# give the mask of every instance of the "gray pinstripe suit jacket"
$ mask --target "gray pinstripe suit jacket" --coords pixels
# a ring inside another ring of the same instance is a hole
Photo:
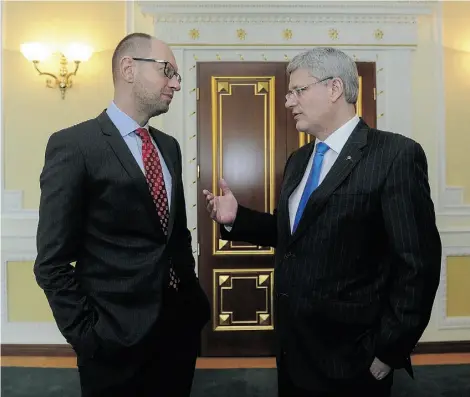
[[[409,357],[428,323],[440,277],[441,257],[441,244],[428,182],[426,157],[420,145],[404,136],[369,128],[361,119],[326,178],[311,196],[296,231],[291,235],[289,223],[288,199],[302,178],[314,145],[310,143],[294,152],[287,161],[277,209],[272,215],[258,212],[240,205],[231,233],[221,226],[222,238],[275,247],[275,317],[279,351],[294,382],[305,389],[323,387],[330,382],[339,382],[361,376],[369,369],[373,358],[377,357],[394,368],[404,367],[413,376]]]

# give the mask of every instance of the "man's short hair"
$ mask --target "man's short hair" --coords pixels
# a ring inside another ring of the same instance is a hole
[[[297,55],[292,59],[287,67],[287,72],[289,75],[297,69],[307,69],[311,76],[319,80],[331,77],[336,77],[341,79],[343,83],[345,100],[354,105],[357,101],[359,90],[359,80],[357,67],[355,61],[344,52],[338,49],[330,47],[315,47]]]
[[[130,56],[143,56],[143,50],[150,49],[151,44],[152,36],[145,33],[132,33],[123,38],[119,43],[116,48],[113,54],[112,61],[112,68],[113,82],[115,83],[120,72],[119,70],[120,66],[119,64],[122,57],[127,55]]]

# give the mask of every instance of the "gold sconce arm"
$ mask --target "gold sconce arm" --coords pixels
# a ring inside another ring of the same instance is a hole
[[[42,72],[39,68],[39,61],[33,61],[33,64],[40,76],[48,76],[52,78],[46,80],[46,86],[49,88],[59,88],[61,92],[62,99],[65,99],[66,90],[72,87],[72,76],[76,75],[79,68],[80,61],[74,61],[75,65],[75,68],[73,72],[68,72],[68,63],[66,58],[62,53],[60,61],[60,70],[58,76],[54,74],[46,72]]]
[[[78,43],[71,43],[66,46],[55,47],[51,45],[37,42],[32,42],[28,43],[24,43],[20,46],[20,50],[28,61],[32,62],[35,69],[41,76],[47,76],[46,83],[46,87],[51,88],[59,88],[60,90],[62,99],[65,99],[66,91],[72,87],[72,78],[77,75],[77,72],[82,61],[87,61],[91,56],[94,50],[89,46]],[[46,72],[40,69],[40,62],[45,61],[51,54],[56,54],[60,55],[59,70],[57,74]],[[75,64],[74,70],[70,72],[68,68],[69,61]]]

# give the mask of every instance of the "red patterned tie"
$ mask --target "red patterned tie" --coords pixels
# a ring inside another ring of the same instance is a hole
[[[157,150],[150,137],[148,130],[144,128],[139,128],[135,131],[142,141],[142,155],[145,173],[149,189],[156,207],[161,223],[164,234],[167,235],[168,230],[169,213],[167,193],[164,180],[161,162]],[[179,281],[172,267],[170,269],[170,286],[175,288],[177,291]]]

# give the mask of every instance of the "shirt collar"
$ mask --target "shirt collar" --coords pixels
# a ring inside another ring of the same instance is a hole
[[[352,133],[354,129],[360,121],[359,117],[356,114],[355,116],[327,137],[328,138],[324,141],[328,146],[328,147],[338,154],[339,154]],[[316,146],[321,141],[317,139],[315,145]]]
[[[132,133],[136,130],[142,127],[138,123],[118,108],[116,104],[112,101],[106,111],[109,117],[120,133],[123,137]],[[148,129],[148,123],[142,128]]]

